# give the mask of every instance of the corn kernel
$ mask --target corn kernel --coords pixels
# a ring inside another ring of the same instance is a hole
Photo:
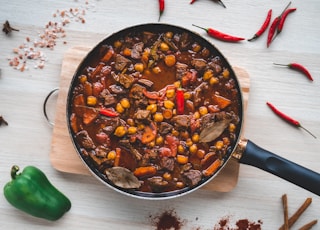
[[[163,121],[163,117],[162,113],[155,113],[154,116],[154,121],[157,122],[162,122]]]
[[[199,112],[201,116],[206,115],[208,112],[208,110],[206,106],[202,106],[199,108]]]
[[[164,141],[164,138],[161,136],[160,136],[156,138],[156,145],[162,145]]]
[[[131,56],[131,49],[127,48],[126,47],[123,51],[123,55],[126,56]]]
[[[85,83],[87,80],[87,76],[85,75],[81,75],[79,78],[80,83]]]
[[[97,101],[97,98],[94,96],[88,96],[87,99],[87,105],[92,106],[96,105]]]
[[[118,40],[114,42],[114,47],[117,48],[121,47],[122,43],[122,42]]]
[[[173,109],[175,105],[174,104],[173,102],[169,100],[165,100],[164,103],[164,107],[168,109]]]
[[[125,127],[123,126],[118,126],[115,130],[114,135],[115,135],[119,137],[123,137],[126,133],[127,131]]]
[[[193,115],[193,116],[195,119],[199,119],[201,116],[199,112],[197,110]]]
[[[139,72],[142,73],[144,71],[144,67],[143,63],[137,63],[134,65],[134,69]]]
[[[157,66],[152,69],[153,73],[157,74],[161,72],[161,71],[160,67]]]
[[[229,132],[233,133],[234,131],[235,133],[236,125],[234,123],[230,123],[229,126]]]
[[[189,158],[188,157],[188,156],[178,154],[176,158],[177,162],[180,164],[184,164],[188,163]]]
[[[210,77],[209,83],[210,85],[214,85],[218,83],[219,81],[220,80],[216,77],[212,77],[211,79]]]
[[[176,61],[176,57],[172,54],[165,56],[164,61],[167,66],[170,67],[174,65],[175,65]]]
[[[166,171],[163,175],[163,178],[168,181],[172,180],[172,177],[171,173],[167,172]]]
[[[159,45],[161,46],[159,47],[161,51],[168,51],[169,49],[168,43],[167,45],[165,42],[163,42]]]
[[[195,143],[199,142],[199,134],[196,133],[192,135],[192,141]]]
[[[177,148],[178,153],[180,153],[181,154],[185,152],[185,149],[183,145],[181,144],[179,144]]]
[[[123,113],[125,110],[121,104],[122,103],[117,103],[116,107],[116,111],[119,113]]]
[[[222,149],[224,145],[223,141],[217,141],[215,145],[215,146],[217,150],[221,150]]]
[[[155,113],[157,110],[157,105],[155,104],[151,104],[149,105],[148,105],[146,109],[150,111],[151,113]]]
[[[213,71],[210,69],[209,69],[205,71],[203,75],[203,80],[207,81],[211,79],[213,76]]]
[[[180,88],[181,84],[181,82],[179,81],[177,81],[173,83],[174,87],[176,88]]]
[[[191,99],[192,95],[190,92],[185,92],[184,95],[184,99],[187,100]]]
[[[230,73],[228,69],[224,69],[222,73],[222,76],[225,78],[229,78]]]
[[[196,144],[192,144],[189,148],[190,153],[195,154],[197,152],[198,148]]]
[[[108,160],[114,160],[116,156],[116,152],[113,150],[111,151],[109,151],[107,157]]]
[[[128,128],[128,134],[135,134],[137,132],[137,128],[138,127],[132,126]]]
[[[192,138],[188,138],[186,141],[186,145],[189,147],[193,145],[193,143],[191,139]]]
[[[130,108],[130,103],[128,99],[126,98],[122,98],[124,99],[121,99],[120,103],[123,108],[125,109]]]
[[[169,98],[173,98],[175,95],[175,90],[173,89],[168,89],[166,92],[166,97]]]

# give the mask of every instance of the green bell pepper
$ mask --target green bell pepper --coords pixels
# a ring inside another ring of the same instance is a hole
[[[8,202],[15,207],[33,216],[53,221],[58,219],[64,215],[71,207],[71,203],[69,199],[52,185],[49,181],[45,174],[39,169],[33,166],[29,166],[25,167],[22,173],[16,174],[19,170],[18,166],[14,165],[11,170],[11,178],[13,179],[4,186],[4,195]]]

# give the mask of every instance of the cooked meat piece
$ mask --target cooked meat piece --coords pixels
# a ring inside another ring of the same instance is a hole
[[[117,117],[112,118],[106,117],[101,117],[103,120],[103,125],[104,123],[103,127],[104,125],[103,132],[104,132],[108,135],[112,134],[117,127],[118,127],[120,123],[120,119]]]
[[[205,69],[206,65],[207,67],[207,62],[203,59],[193,59],[191,62],[192,66],[194,66],[197,71],[199,71]]]
[[[160,161],[160,166],[164,169],[169,170],[167,171],[172,171],[174,170],[174,166],[175,162],[174,158],[170,157],[162,157]]]
[[[142,156],[137,149],[134,148],[129,141],[130,140],[125,140],[123,139],[119,141],[119,145],[124,147],[128,149],[130,153],[134,155],[137,160],[139,160],[143,157]]]
[[[184,34],[183,32],[180,38],[179,45],[181,49],[182,50],[186,50],[191,43],[192,42],[192,38],[189,33],[184,32]]]
[[[134,84],[131,88],[129,96],[130,96],[130,98],[136,99],[140,99],[145,97],[143,93],[144,89],[145,91],[146,89],[145,87],[140,85],[141,84]]]
[[[109,90],[105,89],[100,93],[99,97],[103,98],[104,100],[104,104],[105,106],[109,106],[116,103],[117,101],[115,96],[111,94]]]
[[[131,64],[131,60],[130,60],[119,54],[116,55],[115,65],[115,69],[119,71],[122,71],[127,65]]]
[[[163,39],[165,42],[172,50],[177,51],[178,49],[178,48],[174,42],[170,39],[168,37],[164,36]]]
[[[205,90],[208,89],[208,84],[205,82],[204,82],[199,85],[199,86],[195,88],[194,93],[194,103],[195,107],[198,107],[200,105],[203,98],[203,94],[207,91]]]
[[[140,109],[134,114],[134,118],[138,120],[148,120],[150,115],[150,111],[148,110],[144,110]]]
[[[184,129],[188,129],[190,127],[190,123],[191,117],[188,115],[176,115],[172,120],[175,124],[176,128],[179,129],[183,128]]]
[[[200,171],[198,170],[192,170],[185,172],[183,175],[185,176],[187,185],[190,186],[194,186],[198,184],[201,180],[202,175]]]
[[[130,88],[133,83],[134,83],[135,79],[132,75],[124,74],[121,73],[117,75],[113,73],[113,78],[123,86],[127,89]]]
[[[154,83],[152,81],[145,79],[139,79],[138,82],[139,83],[149,88],[151,88],[152,87]]]
[[[126,92],[126,91],[122,86],[115,84],[114,85],[110,85],[109,88],[112,93],[119,94],[125,94]]]
[[[176,66],[176,79],[179,80],[185,75],[188,69],[188,65],[183,63],[177,62],[175,66]]]
[[[131,52],[131,57],[134,59],[139,59],[141,58],[141,54],[143,50],[144,44],[143,42],[139,42],[139,43],[134,44],[132,49]]]
[[[160,192],[164,190],[165,188],[169,183],[162,178],[163,177],[158,176],[154,176],[154,177],[148,179],[149,184],[150,182],[151,189],[155,192]]]
[[[216,114],[217,113],[209,113],[207,114],[202,117],[201,116],[200,123],[201,129],[202,129],[207,125],[213,122],[215,122]]]
[[[165,135],[169,133],[169,131],[170,133],[173,127],[172,125],[166,122],[161,122],[159,126],[159,132],[161,135]]]
[[[101,157],[107,157],[107,154],[110,150],[105,147],[100,145],[101,146],[98,146],[95,150],[96,156]]]
[[[78,142],[79,143],[86,149],[95,149],[96,147],[93,141],[86,130],[83,130],[81,131],[76,134],[76,138]]]

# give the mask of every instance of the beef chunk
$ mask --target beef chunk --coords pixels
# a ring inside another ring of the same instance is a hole
[[[201,180],[202,176],[201,172],[198,170],[191,170],[189,171],[188,171],[183,174],[186,180],[188,186],[194,186],[198,184]]]
[[[191,117],[188,115],[178,115],[173,118],[172,119],[173,123],[174,122],[177,129],[188,129],[190,127],[190,123]]]
[[[79,143],[86,149],[95,149],[96,147],[93,141],[89,135],[87,131],[83,130],[81,131],[76,134],[76,138]]]
[[[115,65],[115,69],[119,71],[122,71],[125,67],[131,63],[131,61],[123,56],[119,54],[116,55]]]
[[[173,158],[169,157],[162,157],[160,161],[160,166],[164,169],[168,170],[169,171],[173,171],[174,169],[174,162],[175,162]]]
[[[160,192],[164,190],[169,183],[163,179],[164,178],[158,176],[154,176],[154,177],[148,179],[148,181],[150,184],[152,191],[156,192]]]
[[[159,128],[159,132],[161,135],[165,135],[169,133],[169,131],[170,133],[173,127],[172,125],[166,122],[161,122]]]

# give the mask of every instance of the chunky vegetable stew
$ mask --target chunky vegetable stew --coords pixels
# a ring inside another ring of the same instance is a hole
[[[206,180],[218,170],[233,149],[240,129],[241,101],[238,85],[233,72],[215,50],[209,45],[201,43],[194,34],[181,31],[140,31],[136,30],[112,39],[98,47],[98,50],[76,78],[71,94],[71,101],[69,117],[70,127],[84,160],[95,169],[104,180],[122,190],[157,193],[169,192],[193,187]]]

